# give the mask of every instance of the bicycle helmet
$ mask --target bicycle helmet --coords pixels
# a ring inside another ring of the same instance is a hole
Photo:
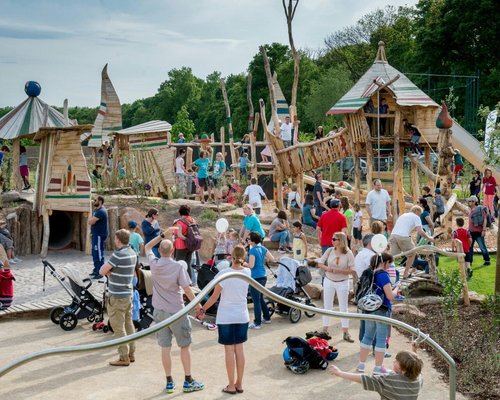
[[[357,305],[361,310],[370,312],[379,309],[383,302],[382,298],[378,295],[374,293],[371,293],[366,295],[359,300]]]
[[[292,364],[287,365],[287,368],[292,372],[296,374],[304,374],[308,371],[309,367],[309,362],[305,360],[301,361],[297,360]]]

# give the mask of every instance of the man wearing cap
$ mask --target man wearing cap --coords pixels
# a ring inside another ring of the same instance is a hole
[[[323,255],[328,248],[332,247],[332,238],[335,233],[340,232],[347,234],[347,218],[339,211],[340,203],[339,199],[331,199],[329,204],[330,210],[327,212],[321,215],[316,228]]]
[[[131,247],[135,252],[137,256],[139,256],[144,253],[144,241],[142,237],[138,232],[138,225],[136,221],[132,220],[131,220],[129,221],[128,222],[128,226],[130,233],[130,238],[129,243]]]
[[[177,143],[185,143],[185,138],[183,133],[179,133]]]
[[[487,224],[487,211],[485,207],[478,205],[479,201],[477,197],[473,195],[466,199],[470,209],[469,216],[469,229],[472,240],[469,252],[471,266],[473,259],[473,251],[475,242],[477,242],[480,248],[484,262],[484,266],[489,266],[491,263],[489,254],[486,246],[485,239]]]

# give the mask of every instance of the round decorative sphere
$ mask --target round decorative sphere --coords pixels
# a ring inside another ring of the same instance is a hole
[[[206,134],[202,134],[201,137],[201,139],[206,139],[204,140],[209,139],[209,136]]]
[[[39,83],[35,81],[27,81],[25,85],[25,92],[28,96],[32,97],[36,97],[40,95],[41,91],[41,87]]]

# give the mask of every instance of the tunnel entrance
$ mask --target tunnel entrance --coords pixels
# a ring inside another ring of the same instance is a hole
[[[56,250],[68,248],[71,244],[73,240],[74,222],[73,217],[73,213],[69,212],[61,211],[53,211],[49,218],[50,230],[50,234],[49,239],[48,248],[52,250]]]

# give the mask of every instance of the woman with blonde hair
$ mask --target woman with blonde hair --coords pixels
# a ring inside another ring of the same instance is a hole
[[[203,306],[198,317],[203,319],[205,313],[216,301],[220,297],[221,299],[218,306],[216,321],[218,328],[218,342],[224,346],[225,354],[225,361],[228,380],[228,385],[221,391],[230,394],[243,393],[243,389],[242,384],[245,365],[245,359],[243,343],[247,341],[249,321],[249,314],[247,306],[247,296],[249,284],[244,280],[237,278],[230,278],[220,282],[215,286],[213,294]],[[218,276],[231,272],[240,272],[250,276],[250,270],[244,267],[246,252],[243,246],[238,245],[232,250],[232,267],[219,272]]]
[[[333,235],[332,241],[333,247],[329,248],[318,261],[318,267],[325,271],[325,278],[323,282],[323,289],[324,308],[328,310],[333,310],[333,302],[336,292],[339,306],[339,311],[344,312],[348,312],[349,276],[355,273],[354,264],[354,256],[347,244],[347,236],[342,232],[338,232]],[[341,322],[343,333],[343,340],[352,343],[354,342],[349,333],[349,320],[342,318]],[[323,316],[323,331],[328,332],[331,317]]]

